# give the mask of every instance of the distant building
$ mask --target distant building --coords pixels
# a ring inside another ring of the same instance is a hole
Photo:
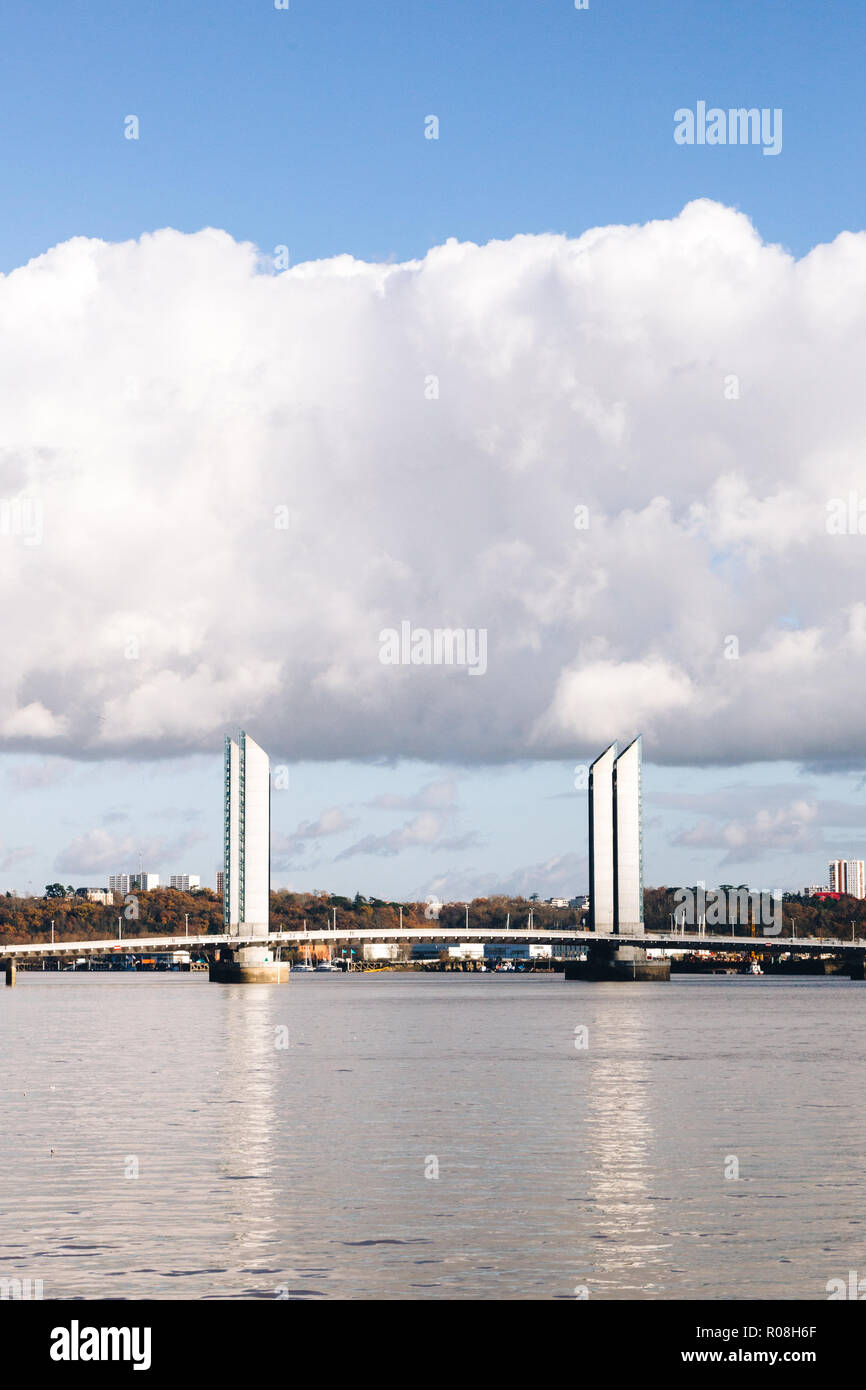
[[[573,909],[588,909],[590,905],[590,899],[588,894],[583,894],[574,897],[568,901],[568,906]]]
[[[125,894],[136,891],[147,891],[159,887],[159,875],[145,872],[133,874],[121,874],[109,876],[109,892]]]
[[[809,885],[804,888],[802,896],[811,897],[831,892],[830,891],[829,885]]]
[[[567,899],[559,897],[555,897],[545,900],[546,904],[556,908],[566,908],[570,905]]]
[[[396,961],[398,957],[398,943],[374,943],[364,942],[363,947],[363,958],[368,961]]]
[[[859,899],[866,897],[866,886],[864,886],[864,860],[845,860],[837,859],[829,862],[829,891],[847,894]]]
[[[113,893],[110,889],[89,887],[82,887],[75,890],[75,896],[83,898],[88,901],[105,905],[112,905],[113,901]]]
[[[188,892],[192,889],[200,888],[201,884],[199,875],[171,875],[169,879],[169,888],[184,892]]]

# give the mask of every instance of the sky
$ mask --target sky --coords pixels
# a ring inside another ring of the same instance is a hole
[[[282,886],[387,897],[460,899],[500,891],[570,896],[587,889],[584,766],[610,741],[644,734],[645,882],[741,882],[788,890],[826,881],[828,857],[864,857],[866,616],[860,519],[866,428],[860,367],[866,333],[862,86],[866,16],[858,3],[533,3],[226,3],[11,3],[0,20],[0,548],[5,640],[0,689],[0,888],[27,893],[55,880],[92,885],[137,866],[213,879],[221,854],[222,735],[245,726],[280,770],[273,796],[273,882]],[[776,143],[677,143],[682,111],[764,109]],[[464,632],[476,666],[386,660],[403,628]]]

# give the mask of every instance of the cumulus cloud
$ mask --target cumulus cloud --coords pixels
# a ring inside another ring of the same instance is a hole
[[[784,807],[760,810],[749,819],[733,819],[723,823],[707,818],[674,836],[674,844],[703,849],[726,849],[720,864],[734,864],[763,857],[768,851],[809,852],[822,848],[824,844],[816,803],[797,798]]]
[[[241,723],[275,755],[287,758],[414,757],[440,761],[586,757],[609,739],[644,732],[647,757],[666,762],[847,758],[866,732],[866,605],[861,597],[866,535],[828,532],[828,501],[866,495],[866,399],[861,380],[866,334],[866,234],[844,234],[800,260],[763,241],[743,214],[700,200],[669,221],[475,245],[450,242],[407,264],[365,264],[344,256],[271,274],[256,249],[214,229],[187,236],[168,229],[122,245],[75,238],[0,279],[0,502],[0,563],[6,632],[0,682],[0,745],[80,757],[157,756],[218,748],[224,730]],[[378,634],[401,625],[487,630],[487,673],[472,680],[460,666],[382,665]]]
[[[529,897],[535,892],[541,897],[573,897],[576,893],[585,891],[588,871],[587,856],[571,851],[533,864],[518,866],[507,872],[471,869],[451,871],[432,878],[426,888],[424,896],[431,893],[443,901],[460,902],[483,896]]]
[[[422,812],[406,821],[403,826],[381,835],[369,834],[340,852],[333,862],[337,862],[359,855],[393,856],[407,849],[421,848],[434,851],[445,850],[464,850],[480,842],[474,831],[455,835],[445,833],[451,817],[432,812]]]
[[[371,809],[394,810],[437,810],[446,811],[456,808],[457,803],[455,782],[452,778],[431,781],[414,794],[406,795],[387,793],[381,793],[364,804]]]
[[[272,853],[275,867],[285,867],[294,861],[311,843],[348,830],[356,823],[356,818],[350,817],[339,807],[331,807],[323,811],[315,821],[303,821],[288,835],[272,835]]]
[[[137,840],[132,836],[116,836],[102,826],[83,833],[57,855],[54,866],[56,871],[77,875],[102,872],[109,873],[134,872],[141,854],[145,869],[161,862],[178,863],[185,852],[200,843],[205,837],[201,832],[192,831],[174,838],[150,836]]]

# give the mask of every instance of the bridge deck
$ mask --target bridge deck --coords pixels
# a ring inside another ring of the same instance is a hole
[[[270,934],[266,937],[217,934],[114,938],[99,940],[28,944],[0,944],[0,958],[43,956],[162,952],[201,947],[256,945],[285,946],[323,943],[338,944],[402,942],[485,943],[505,944],[525,941],[537,944],[588,945],[601,942],[658,949],[723,951],[742,950],[815,952],[849,950],[866,950],[866,942],[829,938],[703,934],[660,933],[631,936],[570,930],[517,928],[508,930],[425,927],[408,929],[314,929]]]

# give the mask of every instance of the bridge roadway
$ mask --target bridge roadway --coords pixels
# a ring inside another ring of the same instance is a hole
[[[510,930],[434,927],[379,929],[312,929],[257,936],[233,936],[222,934],[114,938],[102,940],[15,945],[0,944],[0,959],[19,959],[79,955],[138,954],[207,947],[254,945],[284,946],[313,944],[348,945],[363,943],[420,942],[509,944],[524,941],[540,944],[587,945],[607,941],[620,945],[635,945],[652,949],[784,952],[810,953],[849,951],[866,951],[866,942],[832,938],[765,936],[735,936],[731,934],[669,932],[631,936],[560,929],[516,928]]]

